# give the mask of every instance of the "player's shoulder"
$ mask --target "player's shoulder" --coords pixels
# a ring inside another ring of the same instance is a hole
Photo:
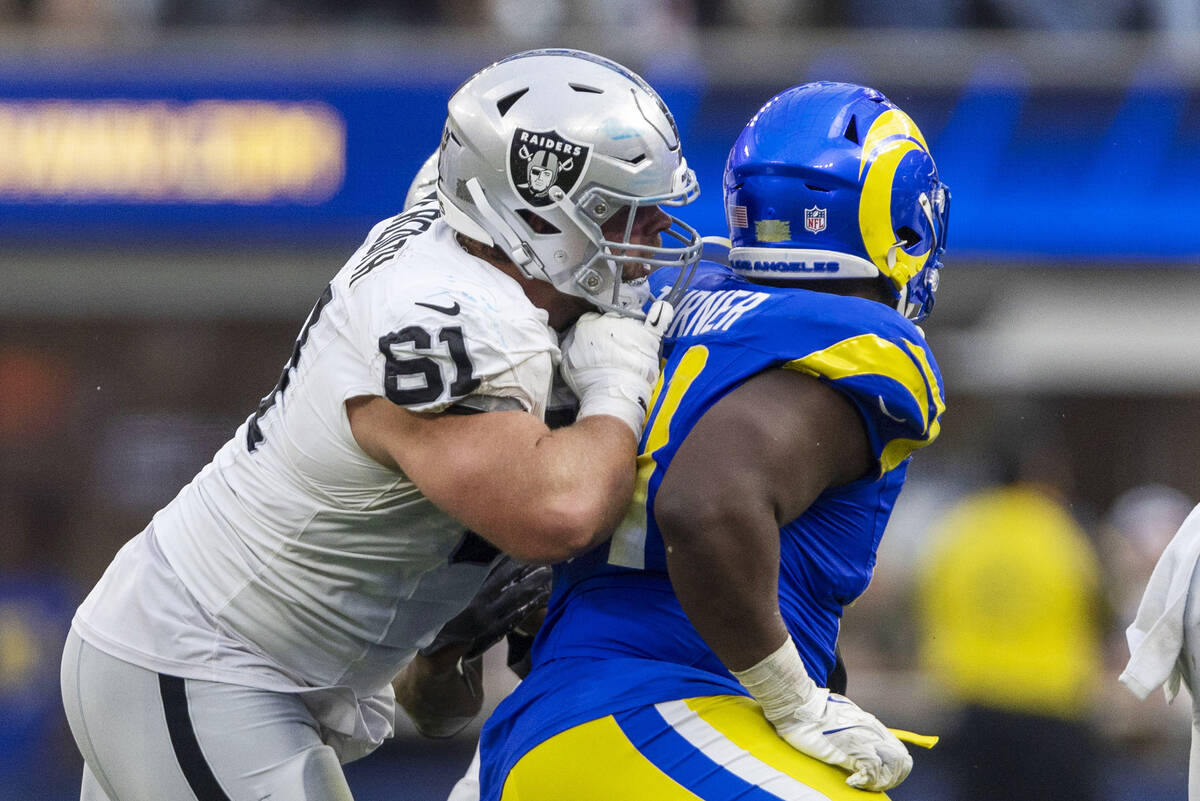
[[[922,331],[897,311],[873,300],[803,291],[791,300],[800,314],[783,316],[799,332],[797,354],[784,363],[785,368],[818,377],[841,391],[859,409],[883,473],[904,462],[914,450],[929,444],[940,434],[940,417],[946,407],[941,373]]]
[[[741,365],[772,364],[817,377],[839,390],[860,410],[884,473],[904,461],[912,451],[933,441],[940,431],[940,416],[945,407],[941,373],[921,329],[894,309],[876,301],[795,287],[775,287],[748,281],[717,261],[702,261],[697,265],[667,333],[668,346],[697,343],[724,350]],[[661,297],[679,278],[679,270],[674,269],[651,275],[651,293]],[[754,360],[741,358],[750,352],[758,355]]]
[[[440,218],[440,210],[436,203],[427,200],[417,203],[401,212],[378,222],[371,228],[364,241],[346,263],[338,277],[350,286],[362,281],[374,278],[380,274],[377,270],[391,262],[421,236],[435,229]]]
[[[925,333],[915,324],[895,309],[878,301],[847,295],[836,295],[803,289],[786,295],[786,302],[804,310],[803,320],[810,320],[812,329],[823,338],[835,340],[848,337],[868,335],[896,343],[909,342],[928,350],[930,345],[925,340]],[[791,311],[785,306],[785,312]],[[791,317],[797,317],[791,312]]]
[[[368,240],[335,279],[351,305],[360,309],[360,315],[376,318],[382,325],[393,327],[403,324],[441,327],[455,323],[473,329],[475,336],[511,337],[514,331],[524,331],[539,339],[544,338],[546,313],[533,305],[516,281],[486,262],[469,255],[456,241],[453,230],[438,217],[425,221],[419,214],[425,204],[420,202],[410,210],[377,224]]]
[[[856,297],[830,296],[821,299],[820,306],[820,335],[813,341],[826,353],[839,353],[851,357],[850,362],[864,369],[877,370],[879,374],[904,381],[916,380],[910,373],[914,367],[921,373],[922,381],[941,397],[941,374],[931,348],[921,328],[894,309],[876,301]]]

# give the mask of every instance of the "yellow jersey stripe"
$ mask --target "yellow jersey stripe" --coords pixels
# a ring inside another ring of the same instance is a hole
[[[695,346],[685,353],[667,385],[667,392],[659,407],[655,406],[664,384],[664,376],[660,376],[650,403],[650,409],[654,410],[644,448],[637,458],[637,471],[633,498],[626,515],[612,537],[609,552],[609,564],[644,570],[648,487],[649,481],[658,466],[653,454],[669,442],[670,423],[685,394],[706,365],[709,353],[705,346]]]
[[[852,376],[879,375],[897,382],[903,386],[912,397],[921,414],[921,431],[926,434],[929,429],[929,380],[936,380],[927,360],[922,358],[919,364],[897,345],[873,333],[868,333],[846,339],[801,358],[786,363],[783,367],[834,381]],[[909,345],[910,349],[921,350]]]

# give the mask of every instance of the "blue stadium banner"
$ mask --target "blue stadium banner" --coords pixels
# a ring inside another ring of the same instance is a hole
[[[373,76],[340,76],[337,71],[299,70],[255,78],[255,71],[220,69],[218,64],[190,64],[182,74],[176,65],[115,62],[51,70],[0,61],[0,243],[196,245],[232,241],[280,245],[362,237],[373,222],[398,211],[411,177],[439,141],[446,100],[458,82],[452,77],[430,83],[394,84]]]
[[[263,68],[213,54],[210,58],[138,61],[114,57],[76,63],[0,57],[0,244],[200,246],[230,242],[270,245],[358,241],[374,222],[398,211],[411,178],[439,140],[447,99],[469,70],[365,69],[329,63]],[[905,88],[880,87],[919,121],[954,197],[949,260],[1023,259],[1038,263],[1162,264],[1200,266],[1200,103],[1194,90],[1165,81],[1080,90],[1024,86],[1019,74],[998,77],[983,69],[958,85]],[[680,214],[707,234],[725,231],[720,180],[728,146],[759,105],[782,87],[717,86],[677,74],[656,83],[677,117],[687,157],[701,179],[701,199]]]

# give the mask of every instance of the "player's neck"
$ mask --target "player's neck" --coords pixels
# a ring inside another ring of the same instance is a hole
[[[576,322],[580,315],[587,311],[594,311],[593,307],[586,301],[581,298],[560,292],[547,282],[523,277],[519,272],[514,277],[521,285],[531,303],[547,312],[549,326],[559,332],[564,331]]]
[[[517,282],[533,305],[548,312],[548,324],[557,331],[563,331],[575,322],[582,313],[591,309],[590,305],[581,298],[560,292],[549,282],[527,277],[497,246],[488,246],[459,234],[456,239],[467,253],[487,263]]]

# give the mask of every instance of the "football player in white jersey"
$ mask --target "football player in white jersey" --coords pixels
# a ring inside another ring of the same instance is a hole
[[[436,196],[378,224],[322,294],[304,326],[276,387],[200,473],[117,556],[75,616],[63,657],[62,690],[69,723],[85,760],[82,800],[350,799],[340,764],[368,753],[391,733],[395,706],[390,680],[472,597],[503,551],[530,562],[567,559],[605,539],[632,497],[635,447],[658,366],[659,337],[671,310],[652,307],[646,323],[628,288],[654,266],[694,264],[702,247],[697,233],[659,207],[690,202],[699,190],[681,152],[675,123],[659,97],[642,79],[611,61],[577,50],[518,53],[479,72],[452,95],[439,154]],[[551,431],[542,419],[558,363],[581,404],[577,423]],[[574,325],[561,350],[557,334]]]

